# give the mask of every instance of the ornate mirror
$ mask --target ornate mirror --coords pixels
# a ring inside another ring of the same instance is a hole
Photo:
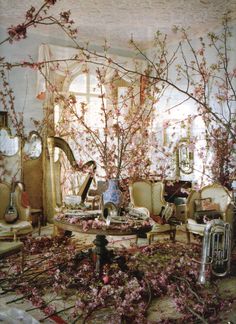
[[[185,174],[189,174],[193,172],[194,161],[193,158],[193,151],[190,147],[190,143],[188,139],[183,138],[183,139],[180,140],[178,144],[176,153],[177,155],[177,168],[179,168],[179,170]]]
[[[31,159],[35,159],[39,158],[42,152],[42,140],[40,136],[37,132],[33,131],[31,131],[26,141],[24,146],[23,151],[26,156]]]
[[[7,156],[11,156],[15,155],[18,151],[20,147],[20,138],[17,136],[11,136],[10,132],[9,130],[5,128],[1,128],[0,131],[0,154]]]

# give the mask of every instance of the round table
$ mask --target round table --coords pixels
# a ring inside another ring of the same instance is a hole
[[[111,261],[110,255],[110,251],[106,248],[108,241],[106,238],[107,235],[114,236],[123,236],[136,235],[142,233],[146,233],[151,230],[151,225],[142,226],[125,228],[125,229],[121,227],[120,229],[116,228],[109,227],[105,228],[106,224],[104,221],[104,228],[89,228],[84,230],[82,225],[78,223],[74,224],[69,223],[65,220],[60,220],[54,219],[54,225],[59,228],[64,230],[73,232],[73,231],[85,234],[92,234],[97,236],[93,242],[95,246],[94,250],[96,257],[96,272],[101,273],[103,265]]]

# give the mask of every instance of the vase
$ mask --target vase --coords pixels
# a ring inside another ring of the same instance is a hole
[[[15,222],[16,221],[18,216],[17,211],[14,205],[13,198],[14,193],[12,191],[10,194],[10,203],[5,213],[4,218],[6,222],[6,223],[10,223],[10,224]]]
[[[109,179],[108,182],[108,186],[107,190],[103,193],[103,203],[105,204],[109,202],[111,202],[118,207],[120,207],[122,200],[122,193],[118,185],[118,179]]]

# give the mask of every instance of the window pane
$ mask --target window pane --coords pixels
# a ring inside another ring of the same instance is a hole
[[[81,113],[81,103],[87,103],[87,99],[85,95],[84,96],[82,95],[78,96],[76,96],[76,109],[78,114],[80,115]]]
[[[55,125],[57,125],[59,121],[60,117],[60,107],[57,103],[54,107],[54,121]]]
[[[118,91],[117,89],[118,95],[118,106],[120,109],[130,104],[130,99],[128,99],[128,88],[126,87],[118,87]]]
[[[87,78],[87,74],[81,74],[74,79],[70,85],[69,90],[69,91],[73,92],[86,93],[87,84],[86,82]]]
[[[94,75],[90,75],[90,93],[95,94],[100,94],[100,90],[101,91],[99,87],[98,86],[98,80],[96,76]]]
[[[102,102],[100,98],[94,97],[90,97],[89,110],[87,116],[89,125],[94,127],[95,128],[99,128],[102,124],[101,117],[102,119],[101,110],[101,106]]]

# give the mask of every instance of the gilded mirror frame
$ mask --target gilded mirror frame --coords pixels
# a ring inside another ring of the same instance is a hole
[[[9,157],[14,156],[18,153],[21,147],[21,141],[19,136],[17,135],[12,135],[10,129],[6,127],[1,127],[0,130],[0,153],[1,155]]]
[[[189,174],[193,173],[194,167],[194,154],[193,150],[190,149],[190,143],[191,145],[189,138],[183,138],[179,140],[179,141],[176,148],[176,159],[177,169],[183,173],[184,174]]]
[[[23,150],[23,154],[29,158],[30,159],[36,159],[40,158],[41,155],[43,150],[43,144],[42,139],[38,132],[36,131],[31,131],[28,136],[27,138],[24,142]]]

